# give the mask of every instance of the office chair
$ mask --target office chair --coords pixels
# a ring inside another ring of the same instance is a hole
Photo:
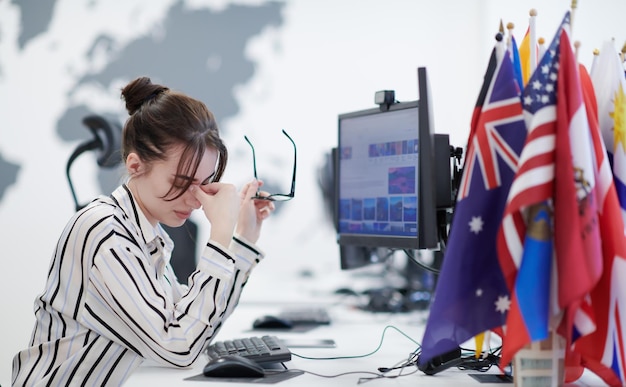
[[[89,115],[83,118],[83,124],[91,131],[93,138],[80,143],[71,155],[66,166],[66,174],[69,186],[75,205],[75,210],[77,211],[83,208],[86,204],[79,204],[70,173],[71,166],[78,157],[83,153],[89,151],[96,151],[97,158],[96,159],[98,166],[105,168],[113,168],[117,166],[121,163],[120,149],[121,137],[121,126],[110,122],[103,117],[98,115]]]

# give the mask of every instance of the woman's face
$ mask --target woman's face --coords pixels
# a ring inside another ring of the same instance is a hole
[[[132,176],[128,185],[143,212],[151,224],[155,226],[157,222],[172,227],[178,227],[184,224],[194,210],[200,208],[200,203],[188,189],[181,196],[173,200],[167,200],[176,196],[179,192],[175,192],[168,197],[164,196],[169,192],[173,185],[177,187],[183,185],[187,179],[192,179],[192,185],[200,185],[207,184],[213,180],[218,156],[217,150],[211,148],[207,148],[198,167],[195,176],[177,176],[177,169],[183,148],[175,147],[166,160],[152,162],[150,166],[141,161],[135,153],[131,153],[127,159],[127,168]],[[136,167],[140,168],[138,173],[134,173]]]

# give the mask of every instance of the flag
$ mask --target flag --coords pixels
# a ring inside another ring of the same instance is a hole
[[[518,50],[520,59],[520,68],[521,66],[523,84],[526,86],[531,76],[534,71],[536,63],[532,63],[531,47],[534,47],[536,50],[536,44],[531,44],[531,30],[529,26],[523,38]]]
[[[610,87],[614,81],[620,82],[620,77],[602,77],[609,83],[603,86],[596,75],[596,83],[592,83],[592,79],[581,64],[581,81],[590,124],[595,154],[595,167],[599,212],[599,223],[602,240],[603,273],[599,283],[591,293],[590,302],[597,328],[593,332],[578,339],[574,344],[574,351],[583,359],[580,363],[601,377],[609,386],[623,386],[626,382],[626,365],[624,333],[626,329],[624,322],[626,315],[626,240],[623,233],[624,223],[620,215],[619,204],[607,151],[600,129],[601,124],[598,118],[600,104],[596,103],[596,99],[606,99],[606,96],[598,97],[596,93],[610,92],[615,86]],[[611,53],[611,48],[604,46],[603,51]],[[573,381],[575,377],[565,381]],[[608,54],[604,59],[611,58]]]
[[[509,52],[510,53],[516,79],[520,88],[520,92],[523,92],[524,87],[524,83],[522,69],[521,60],[518,47],[515,39],[513,35],[511,35],[510,44],[508,48]]]
[[[492,50],[489,60],[483,83],[476,102],[472,116],[470,126],[470,133],[468,137],[468,141],[474,137],[474,133],[479,125],[478,120],[480,119],[483,106],[487,97],[496,68],[499,61],[497,52],[501,44],[498,43]],[[496,37],[496,38],[499,43],[502,39],[502,35],[500,32]],[[469,142],[466,147],[469,151]]]
[[[610,163],[613,171],[614,181],[621,209],[622,218],[626,221],[626,80],[621,60],[612,41],[606,41],[593,65],[591,76],[598,105],[598,118],[603,139],[607,150]]]
[[[523,243],[523,251],[519,269],[516,275],[515,280],[510,289],[512,301],[507,317],[503,340],[503,350],[500,364],[504,367],[510,362],[515,352],[530,342],[549,338],[550,302],[550,289],[551,285],[553,245],[552,240],[552,209],[545,203],[541,203],[530,206],[528,212],[529,216]]]
[[[547,257],[543,255],[535,257],[535,262],[531,264],[524,263],[525,267],[518,281],[518,270],[522,270],[522,259],[533,256],[527,249],[526,242],[533,244],[534,240],[545,240],[546,235],[534,237],[526,231],[531,225],[527,224],[525,209],[548,202],[552,196],[554,177],[554,158],[556,126],[556,95],[555,78],[558,67],[561,24],[547,52],[529,81],[523,95],[523,99],[528,135],[523,149],[515,178],[511,188],[504,213],[502,224],[497,237],[499,260],[502,270],[513,299],[507,322],[506,334],[503,338],[503,350],[500,364],[503,368],[510,362],[516,352],[529,342],[546,338],[549,321],[549,316],[525,313],[527,296],[518,293],[526,289],[532,288],[532,283],[524,283],[533,274],[527,274],[527,270],[541,265],[545,273],[551,274],[552,260],[552,251]],[[543,305],[550,302],[550,294],[533,295],[540,298],[535,301]],[[540,248],[538,252],[545,254],[545,248]]]
[[[520,275],[518,271],[527,264],[522,261],[528,256],[525,241],[528,236],[527,211],[535,205],[544,203],[551,204],[554,212],[553,233],[555,256],[555,282],[552,286],[557,292],[558,309],[552,312],[553,319],[562,317],[560,330],[571,345],[575,318],[580,317],[584,298],[589,294],[597,282],[601,273],[599,234],[596,220],[597,208],[593,191],[594,181],[589,129],[574,56],[568,34],[571,15],[567,12],[552,42],[530,79],[523,94],[524,110],[529,133],[521,157],[519,167],[510,191],[501,228],[498,233],[498,250],[501,267],[514,300],[507,321],[507,328],[503,343],[501,366],[505,366],[525,343],[545,338],[550,318],[545,315],[529,314],[519,302],[534,300],[518,296],[518,292],[534,285],[530,283],[517,283],[529,277]],[[544,268],[551,259],[545,256],[540,259]],[[551,295],[547,291],[543,296],[543,302],[549,302]],[[581,334],[588,333],[587,326],[581,328]],[[525,329],[510,329],[510,327],[520,327]]]
[[[495,236],[501,220],[506,198],[515,170],[526,133],[524,124],[519,90],[509,55],[497,55],[505,52],[504,42],[499,41],[494,48],[472,121],[461,185],[458,194],[447,247],[425,330],[419,364],[426,364],[434,357],[449,352],[481,332],[500,327],[504,324],[510,301],[505,283],[497,261]]]
[[[570,346],[574,340],[591,333],[595,328],[595,322],[589,323],[593,316],[588,313],[588,297],[599,281],[602,274],[602,255],[598,214],[598,201],[592,132],[583,95],[577,61],[569,37],[569,28],[564,28],[561,37],[561,61],[558,72],[557,93],[557,130],[555,192],[554,196],[555,218],[555,244],[557,261],[558,289],[558,303],[564,314],[560,330],[567,340],[566,349],[566,364],[570,355]]]
[[[518,50],[520,58],[520,62],[523,78],[523,84],[526,85],[531,74],[530,53],[530,29],[528,28],[523,38]]]

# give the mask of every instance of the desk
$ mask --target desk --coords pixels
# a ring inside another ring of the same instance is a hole
[[[254,319],[261,315],[278,313],[281,308],[295,305],[291,303],[280,304],[250,301],[241,303],[215,339],[219,341],[236,338],[272,334],[282,338],[333,338],[337,344],[335,348],[293,348],[292,353],[308,357],[343,357],[364,355],[374,351],[382,340],[382,344],[379,350],[369,356],[357,358],[332,360],[312,360],[293,356],[291,361],[284,364],[290,369],[299,369],[325,375],[334,375],[350,372],[362,371],[362,374],[350,374],[333,378],[326,378],[306,373],[279,383],[280,386],[342,386],[357,385],[359,378],[372,376],[364,372],[377,372],[378,367],[390,367],[407,358],[417,345],[394,329],[384,329],[388,326],[394,326],[417,342],[421,341],[428,312],[395,313],[371,313],[356,309],[354,298],[334,296],[319,302],[308,299],[312,306],[322,306],[327,308],[332,318],[332,324],[328,326],[321,326],[304,333],[252,331],[251,326]],[[464,371],[454,368],[448,369],[434,376],[428,376],[412,367],[403,372],[412,374],[393,379],[380,379],[367,382],[365,386],[474,386],[495,387],[514,386],[514,384],[480,383],[468,375],[477,371]],[[194,386],[197,382],[183,380],[200,374],[207,358],[202,355],[193,366],[184,370],[167,368],[156,365],[145,364],[135,371],[125,386]],[[574,386],[603,386],[602,381],[590,373],[586,373]],[[258,384],[242,383],[220,383],[206,382],[215,385],[242,386],[248,387]],[[494,367],[490,372],[499,373]]]

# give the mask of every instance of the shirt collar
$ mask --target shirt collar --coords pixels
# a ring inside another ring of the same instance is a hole
[[[158,223],[156,227],[152,226],[136,201],[127,185],[123,184],[114,191],[112,195],[117,201],[120,207],[124,212],[137,230],[138,236],[141,237],[148,247],[149,252],[154,252],[155,247],[160,253],[150,254],[150,258],[158,273],[162,275],[165,267],[170,261],[173,248],[173,242],[166,232]]]

